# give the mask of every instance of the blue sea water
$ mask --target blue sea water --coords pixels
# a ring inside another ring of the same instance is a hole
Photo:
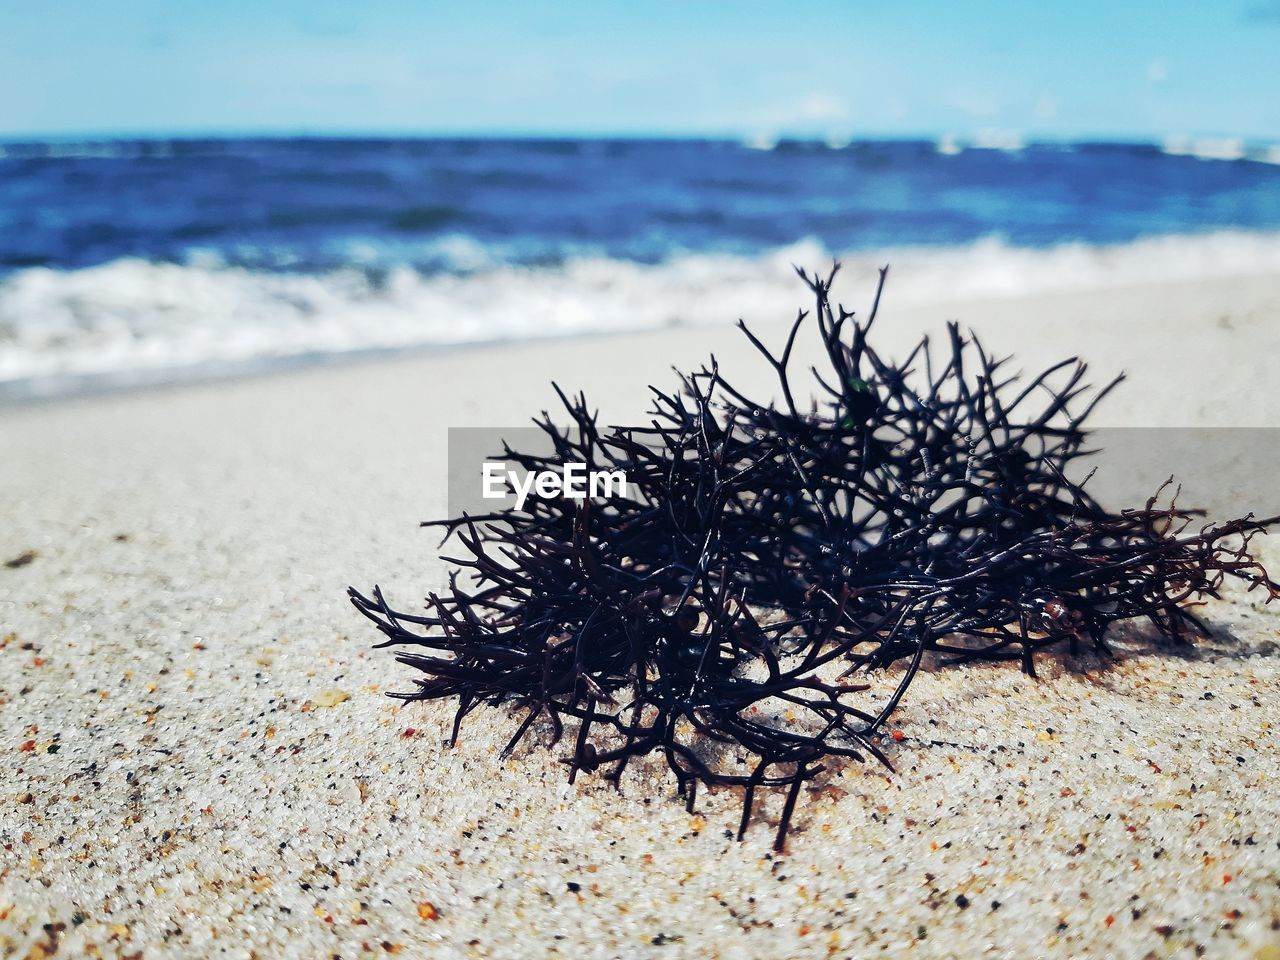
[[[924,142],[778,143],[763,149],[731,141],[221,139],[0,145],[0,382],[57,391],[84,377],[130,378],[326,353],[723,320],[795,300],[785,278],[790,261],[817,267],[832,256],[898,259],[915,265],[917,296],[946,292],[999,293],[1162,277],[1280,269],[1280,166],[1271,152],[1212,159],[1149,145],[1085,144],[976,149]],[[704,316],[707,302],[721,303],[725,316]]]

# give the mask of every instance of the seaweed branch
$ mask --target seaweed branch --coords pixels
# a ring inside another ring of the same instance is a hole
[[[395,611],[378,588],[349,597],[420,675],[402,700],[455,700],[454,739],[465,717],[482,706],[513,705],[524,714],[504,753],[511,753],[544,720],[553,746],[574,725],[568,777],[598,772],[618,784],[631,760],[654,753],[664,758],[691,810],[699,784],[743,788],[739,839],[747,831],[761,787],[786,791],[775,844],[782,849],[802,786],[842,759],[889,761],[876,742],[929,652],[952,663],[1011,659],[1034,676],[1036,656],[1057,649],[1107,651],[1107,631],[1118,622],[1141,620],[1171,639],[1205,632],[1191,606],[1235,577],[1274,600],[1280,587],[1249,553],[1249,539],[1277,521],[1250,517],[1192,528],[1197,512],[1160,504],[1165,486],[1141,508],[1109,513],[1072,476],[1087,447],[1087,416],[1120,380],[1092,389],[1084,363],[1072,357],[1025,381],[954,323],[940,349],[924,337],[902,364],[880,356],[868,339],[888,271],[882,271],[872,311],[863,321],[830,300],[837,265],[826,278],[797,271],[814,297],[814,308],[799,313],[777,355],[742,323],[740,327],[776,373],[784,406],[757,401],[725,379],[714,360],[680,379],[673,393],[650,388],[655,402],[646,425],[602,427],[584,398],[556,389],[569,425],[560,429],[546,412],[538,423],[554,444],[551,454],[502,453],[529,470],[558,470],[569,462],[624,470],[628,491],[596,502],[530,495],[521,510],[430,522],[458,538],[463,553],[445,591],[430,594],[421,613]],[[818,398],[802,413],[791,358],[798,334],[811,319],[827,368],[809,370]],[[889,699],[876,703],[867,677],[898,664],[904,670]]]

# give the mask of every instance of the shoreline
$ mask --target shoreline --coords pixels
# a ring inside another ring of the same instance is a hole
[[[1129,375],[1122,402],[1137,401],[1139,413],[1155,423],[1134,423],[1134,415],[1100,409],[1105,425],[1205,426],[1222,420],[1179,400],[1176,380],[1183,377],[1193,388],[1226,364],[1240,339],[1251,338],[1245,379],[1233,381],[1233,387],[1265,384],[1254,354],[1280,348],[1280,333],[1268,320],[1280,314],[1280,273],[1156,283],[1131,282],[1107,288],[1044,292],[1029,296],[970,297],[937,303],[896,303],[895,286],[903,283],[891,274],[876,338],[889,349],[905,350],[920,330],[941,331],[944,320],[957,319],[966,333],[974,332],[1031,365],[1078,354],[1095,369]],[[480,362],[478,358],[529,351],[542,360],[579,345],[602,353],[610,343],[641,347],[640,356],[653,353],[644,346],[657,338],[680,344],[682,363],[693,366],[713,354],[753,359],[736,325],[739,316],[726,313],[720,321],[695,323],[677,322],[661,328],[574,331],[521,339],[438,343],[337,352],[324,351],[201,367],[71,377],[68,389],[54,394],[31,394],[38,381],[0,382],[0,413],[80,402],[267,382],[329,371],[457,362]],[[1265,395],[1240,405],[1245,415],[1224,426],[1280,426],[1280,403]],[[872,276],[851,277],[846,269],[836,287],[849,305],[865,311],[864,298],[875,286]],[[751,325],[765,334],[785,335],[790,318],[782,314]],[[1177,315],[1167,324],[1149,304],[1173,305]],[[793,308],[807,306],[802,287],[796,282]],[[1164,375],[1138,365],[1145,361],[1167,365]],[[1165,402],[1175,402],[1174,417],[1155,411]],[[643,376],[636,377],[635,392],[643,393]],[[1034,315],[1047,305],[1049,316],[1038,320]],[[119,382],[130,376],[144,376],[144,382]],[[1136,341],[1148,337],[1147,351]]]
[[[420,274],[406,266],[291,273],[126,258],[68,271],[38,267],[7,274],[0,284],[0,327],[7,328],[7,342],[0,349],[0,405],[181,383],[242,377],[396,355],[424,355],[486,346],[729,327],[740,317],[766,327],[792,314],[802,291],[791,264],[824,267],[832,254],[811,238],[752,254],[687,253],[654,264],[587,256],[539,269],[495,263],[461,272]],[[957,246],[890,248],[847,252],[838,288],[860,305],[883,264],[891,266],[887,299],[913,323],[936,324],[939,312],[955,307],[966,317],[1005,312],[1010,305],[1074,300],[1084,305],[1155,287],[1220,288],[1233,303],[1244,289],[1263,288],[1280,274],[1280,231],[1233,231],[1149,236],[1106,246],[1071,242],[1043,247],[1016,247],[994,236]]]

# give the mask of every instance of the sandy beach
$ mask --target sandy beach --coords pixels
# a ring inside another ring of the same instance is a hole
[[[518,426],[555,400],[548,381],[587,391],[608,421],[638,416],[647,404],[645,384],[671,385],[670,365],[692,366],[712,352],[741,379],[769,377],[728,317],[702,327],[453,351],[292,371],[272,376],[0,408],[0,748],[7,760],[0,795],[0,954],[16,957],[868,957],[1280,957],[1280,772],[1275,725],[1280,702],[1280,608],[1237,593],[1205,609],[1216,635],[1196,648],[1154,649],[1135,634],[1118,637],[1116,659],[1043,660],[1039,681],[995,664],[926,672],[893,722],[904,736],[885,745],[896,770],[850,764],[803,797],[785,854],[770,852],[781,797],[772,797],[744,843],[733,841],[741,795],[704,792],[690,815],[658,763],[634,767],[617,791],[588,777],[568,786],[562,755],[532,741],[507,762],[496,757],[516,723],[504,710],[474,714],[455,749],[441,749],[452,710],[445,704],[399,704],[384,693],[410,688],[410,676],[345,600],[345,587],[379,584],[403,606],[444,583],[436,536],[416,524],[444,513],[446,428]],[[1280,427],[1274,364],[1280,350],[1280,275],[896,308],[891,287],[877,335],[890,354],[953,317],[1031,369],[1076,352],[1095,362],[1100,382],[1124,368],[1130,381],[1098,415],[1106,427]],[[867,277],[848,277],[837,291],[854,303],[870,290]],[[1280,571],[1280,538],[1259,547]],[[789,317],[760,333],[780,338]]]

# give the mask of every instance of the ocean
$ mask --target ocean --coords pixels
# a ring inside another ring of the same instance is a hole
[[[318,139],[208,139],[0,144],[0,397],[18,398],[238,372],[362,352],[789,316],[803,299],[790,264],[822,269],[837,255],[857,277],[888,261],[896,271],[892,297],[913,302],[1107,287],[1114,284],[1280,271],[1280,151],[1190,144],[969,144],[946,142],[744,143],[730,141]]]

